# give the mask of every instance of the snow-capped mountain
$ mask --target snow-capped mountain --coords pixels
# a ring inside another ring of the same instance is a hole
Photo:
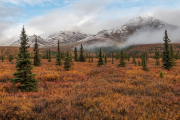
[[[37,37],[37,41],[40,48],[41,47],[49,45],[49,43],[39,36],[35,35],[31,36],[28,36],[28,41],[29,39],[28,43],[30,47],[34,47],[36,37]],[[19,47],[20,46],[20,42],[22,41],[19,40],[15,42],[10,45],[10,46]]]
[[[46,40],[46,42],[47,42],[51,45],[53,46],[58,44],[56,43],[59,41],[61,45],[64,44],[69,44],[74,43],[80,40],[84,39],[89,35],[85,34],[84,34],[80,32],[77,30],[75,31],[61,31],[50,35]]]
[[[46,39],[42,39],[41,37],[37,36],[38,42],[40,47],[52,47],[57,46],[57,42],[59,41],[61,45],[69,45],[76,46],[82,43],[83,45],[88,46],[94,47],[95,46],[112,46],[116,45],[121,44],[127,41],[129,37],[130,37],[138,32],[138,35],[140,32],[140,34],[145,31],[156,31],[168,29],[174,30],[180,27],[176,26],[164,22],[158,19],[154,18],[150,16],[144,16],[142,17],[137,17],[127,22],[127,23],[120,27],[113,29],[107,30],[103,30],[99,32],[95,35],[91,35],[85,34],[77,29],[72,31],[62,31],[52,34]],[[34,46],[34,42],[36,37],[36,35],[35,35],[27,37],[29,38],[29,44],[32,48]],[[12,46],[19,46],[20,44],[20,40],[17,41],[10,45]]]
[[[108,30],[104,30],[99,32],[95,35],[94,36],[90,36],[78,42],[80,42],[86,44],[93,44],[97,42],[108,42],[109,45],[116,45],[117,43],[121,43],[125,42],[128,38],[128,37],[137,32],[146,31],[151,31],[163,29],[175,29],[179,27],[172,25],[171,25],[153,17],[149,16],[145,16],[141,17],[137,17],[127,22],[126,24],[119,28]]]

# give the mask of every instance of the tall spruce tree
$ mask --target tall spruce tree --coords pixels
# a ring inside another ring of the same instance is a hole
[[[91,62],[93,62],[93,55],[92,53]]]
[[[48,62],[51,62],[51,52],[49,48],[48,53]]]
[[[163,39],[164,41],[164,50],[162,54],[163,56],[162,60],[163,64],[163,66],[162,67],[167,70],[170,70],[173,66],[173,59],[172,59],[169,47],[169,42],[172,41],[168,38],[167,31],[166,29],[165,31],[165,35]]]
[[[146,61],[148,61],[148,55],[146,51],[145,53]]]
[[[39,47],[37,41],[37,36],[36,36],[35,40],[34,51],[33,49],[34,53],[34,66],[40,66],[41,64],[40,56],[39,52],[39,48],[37,47]]]
[[[13,55],[9,54],[9,58],[8,56],[9,62],[12,62],[13,58]]]
[[[61,59],[61,55],[59,42],[58,40],[58,46],[56,58],[56,64],[57,66],[61,66],[62,64]]]
[[[74,61],[76,61],[77,63],[78,59],[77,48],[75,46],[74,55]]]
[[[155,63],[156,65],[160,65],[160,61],[159,58],[160,60],[160,55],[158,50],[156,48],[155,56],[156,62]]]
[[[127,60],[130,61],[130,55],[128,53],[127,58]]]
[[[107,56],[105,55],[104,54],[105,58],[104,56],[105,62],[106,64],[107,62]]]
[[[65,58],[65,54],[63,50],[61,56],[62,56],[62,60],[66,59]]]
[[[142,56],[142,70],[147,71],[148,71],[147,63],[146,58],[146,53],[143,53]]]
[[[114,55],[112,52],[112,64],[114,64],[114,59],[113,61]]]
[[[28,39],[25,31],[24,26],[23,27],[20,38],[21,40],[18,56],[16,65],[17,71],[12,75],[16,76],[10,80],[13,84],[19,83],[21,84],[17,87],[23,91],[36,91],[38,89],[37,84],[37,80],[35,78],[35,74],[34,74],[30,71],[33,69],[32,65],[33,65],[32,61],[30,59],[30,53],[28,51]]]
[[[136,60],[135,59],[135,54],[133,54],[133,62],[131,63],[135,64]]]
[[[4,62],[5,57],[4,56],[3,54],[1,57],[2,62]]]
[[[99,59],[97,65],[99,67],[105,64],[103,62],[102,49],[100,47],[99,56],[98,55]]]
[[[88,58],[89,56],[89,63],[91,63],[91,56],[89,54]]]
[[[138,63],[138,66],[141,66],[141,61],[139,59]]]
[[[118,64],[118,67],[125,67],[126,62],[125,64],[125,58],[123,50],[121,48],[120,55],[120,64]]]
[[[86,61],[83,53],[84,51],[83,52],[83,47],[81,43],[80,53],[79,60],[81,62],[85,62]]]
[[[46,59],[48,59],[49,55],[49,51],[47,49],[46,51]]]
[[[64,70],[69,71],[70,67],[71,67],[71,62],[70,58],[71,60],[70,55],[68,50],[65,57],[64,66]]]

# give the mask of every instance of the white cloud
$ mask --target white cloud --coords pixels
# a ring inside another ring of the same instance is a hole
[[[0,39],[2,42],[9,39],[12,41],[16,41],[19,37],[22,27],[24,24],[28,35],[32,35],[35,34],[39,35],[44,38],[48,37],[52,33],[62,30],[69,30],[73,29],[77,26],[83,32],[91,34],[95,34],[101,30],[106,29],[111,29],[120,27],[124,24],[130,19],[137,16],[142,15],[151,15],[162,20],[171,24],[178,25],[180,26],[179,20],[180,18],[180,8],[175,8],[170,10],[165,7],[158,8],[160,7],[149,7],[145,1],[146,0],[102,0],[104,1],[98,0],[64,0],[64,3],[70,4],[61,8],[52,10],[45,14],[26,20],[26,23],[19,23],[15,25],[11,25],[11,24],[5,20],[3,24],[5,29],[0,31]],[[9,3],[17,5],[22,5],[27,4],[31,5],[42,4],[48,2],[54,3],[59,0],[0,0],[4,3]],[[17,10],[14,8],[5,14],[0,12],[0,18],[4,15],[14,16],[18,15],[19,10],[17,13],[12,12]],[[133,4],[139,2],[145,3],[145,5],[140,7]],[[113,6],[113,4],[120,4],[120,6]],[[124,6],[124,4],[129,4],[129,7]],[[8,34],[9,31],[13,34]],[[1,23],[0,26],[1,28]]]
[[[36,4],[42,4],[46,2],[54,2],[57,0],[1,0],[0,2],[3,3],[10,3],[11,4],[23,6],[25,4],[35,5]]]
[[[180,26],[180,21],[179,23],[180,17],[180,9],[169,9],[171,10],[163,8],[157,8],[159,9],[155,9],[153,12],[152,16],[156,17],[157,18],[161,19],[170,24],[172,24]]]

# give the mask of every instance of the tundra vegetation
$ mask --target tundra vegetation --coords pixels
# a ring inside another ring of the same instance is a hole
[[[165,48],[165,45],[161,44],[161,48],[157,48],[158,44],[150,45],[139,45],[128,51],[124,51],[114,52],[107,54],[100,48],[99,55],[87,52],[83,49],[83,44],[80,49],[74,48],[74,50],[60,48],[59,41],[56,49],[39,49],[39,51],[28,48],[26,42],[24,41],[20,48],[8,47],[0,47],[0,55],[2,59],[0,62],[0,120],[10,120],[8,119],[18,120],[29,119],[42,120],[56,119],[54,120],[85,119],[93,120],[100,119],[116,119],[145,119],[150,120],[167,119],[180,120],[180,63],[178,50],[180,46],[173,44],[172,47],[169,43]],[[37,54],[39,54],[41,64],[37,66],[31,62],[38,58]],[[22,40],[27,40],[25,33],[25,29],[22,32]],[[165,59],[165,56],[169,56],[170,62]],[[11,62],[7,59],[11,54]],[[137,52],[140,47],[143,51]],[[23,75],[30,76],[24,79]],[[30,57],[31,54],[37,57]],[[147,51],[144,52],[143,46]],[[151,47],[155,47],[152,50]],[[138,65],[136,65],[136,60]]]

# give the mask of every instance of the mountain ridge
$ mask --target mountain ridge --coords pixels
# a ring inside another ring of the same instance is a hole
[[[39,41],[40,47],[52,47],[57,46],[57,42],[59,41],[61,45],[70,45],[74,44],[76,45],[83,44],[87,46],[94,45],[100,47],[97,45],[101,45],[105,46],[107,42],[107,46],[111,46],[119,44],[122,44],[127,41],[129,37],[137,32],[145,31],[150,30],[150,31],[164,29],[176,29],[180,27],[178,26],[172,25],[165,22],[156,18],[149,16],[139,16],[128,21],[127,23],[120,27],[113,29],[99,31],[97,34],[93,35],[89,35],[82,32],[81,32],[77,29],[73,31],[62,31],[56,32],[48,36],[48,38],[44,39],[39,36]],[[36,37],[30,36],[30,46],[33,47],[33,42],[35,38]],[[15,42],[10,46],[18,46],[20,42],[19,40]]]

